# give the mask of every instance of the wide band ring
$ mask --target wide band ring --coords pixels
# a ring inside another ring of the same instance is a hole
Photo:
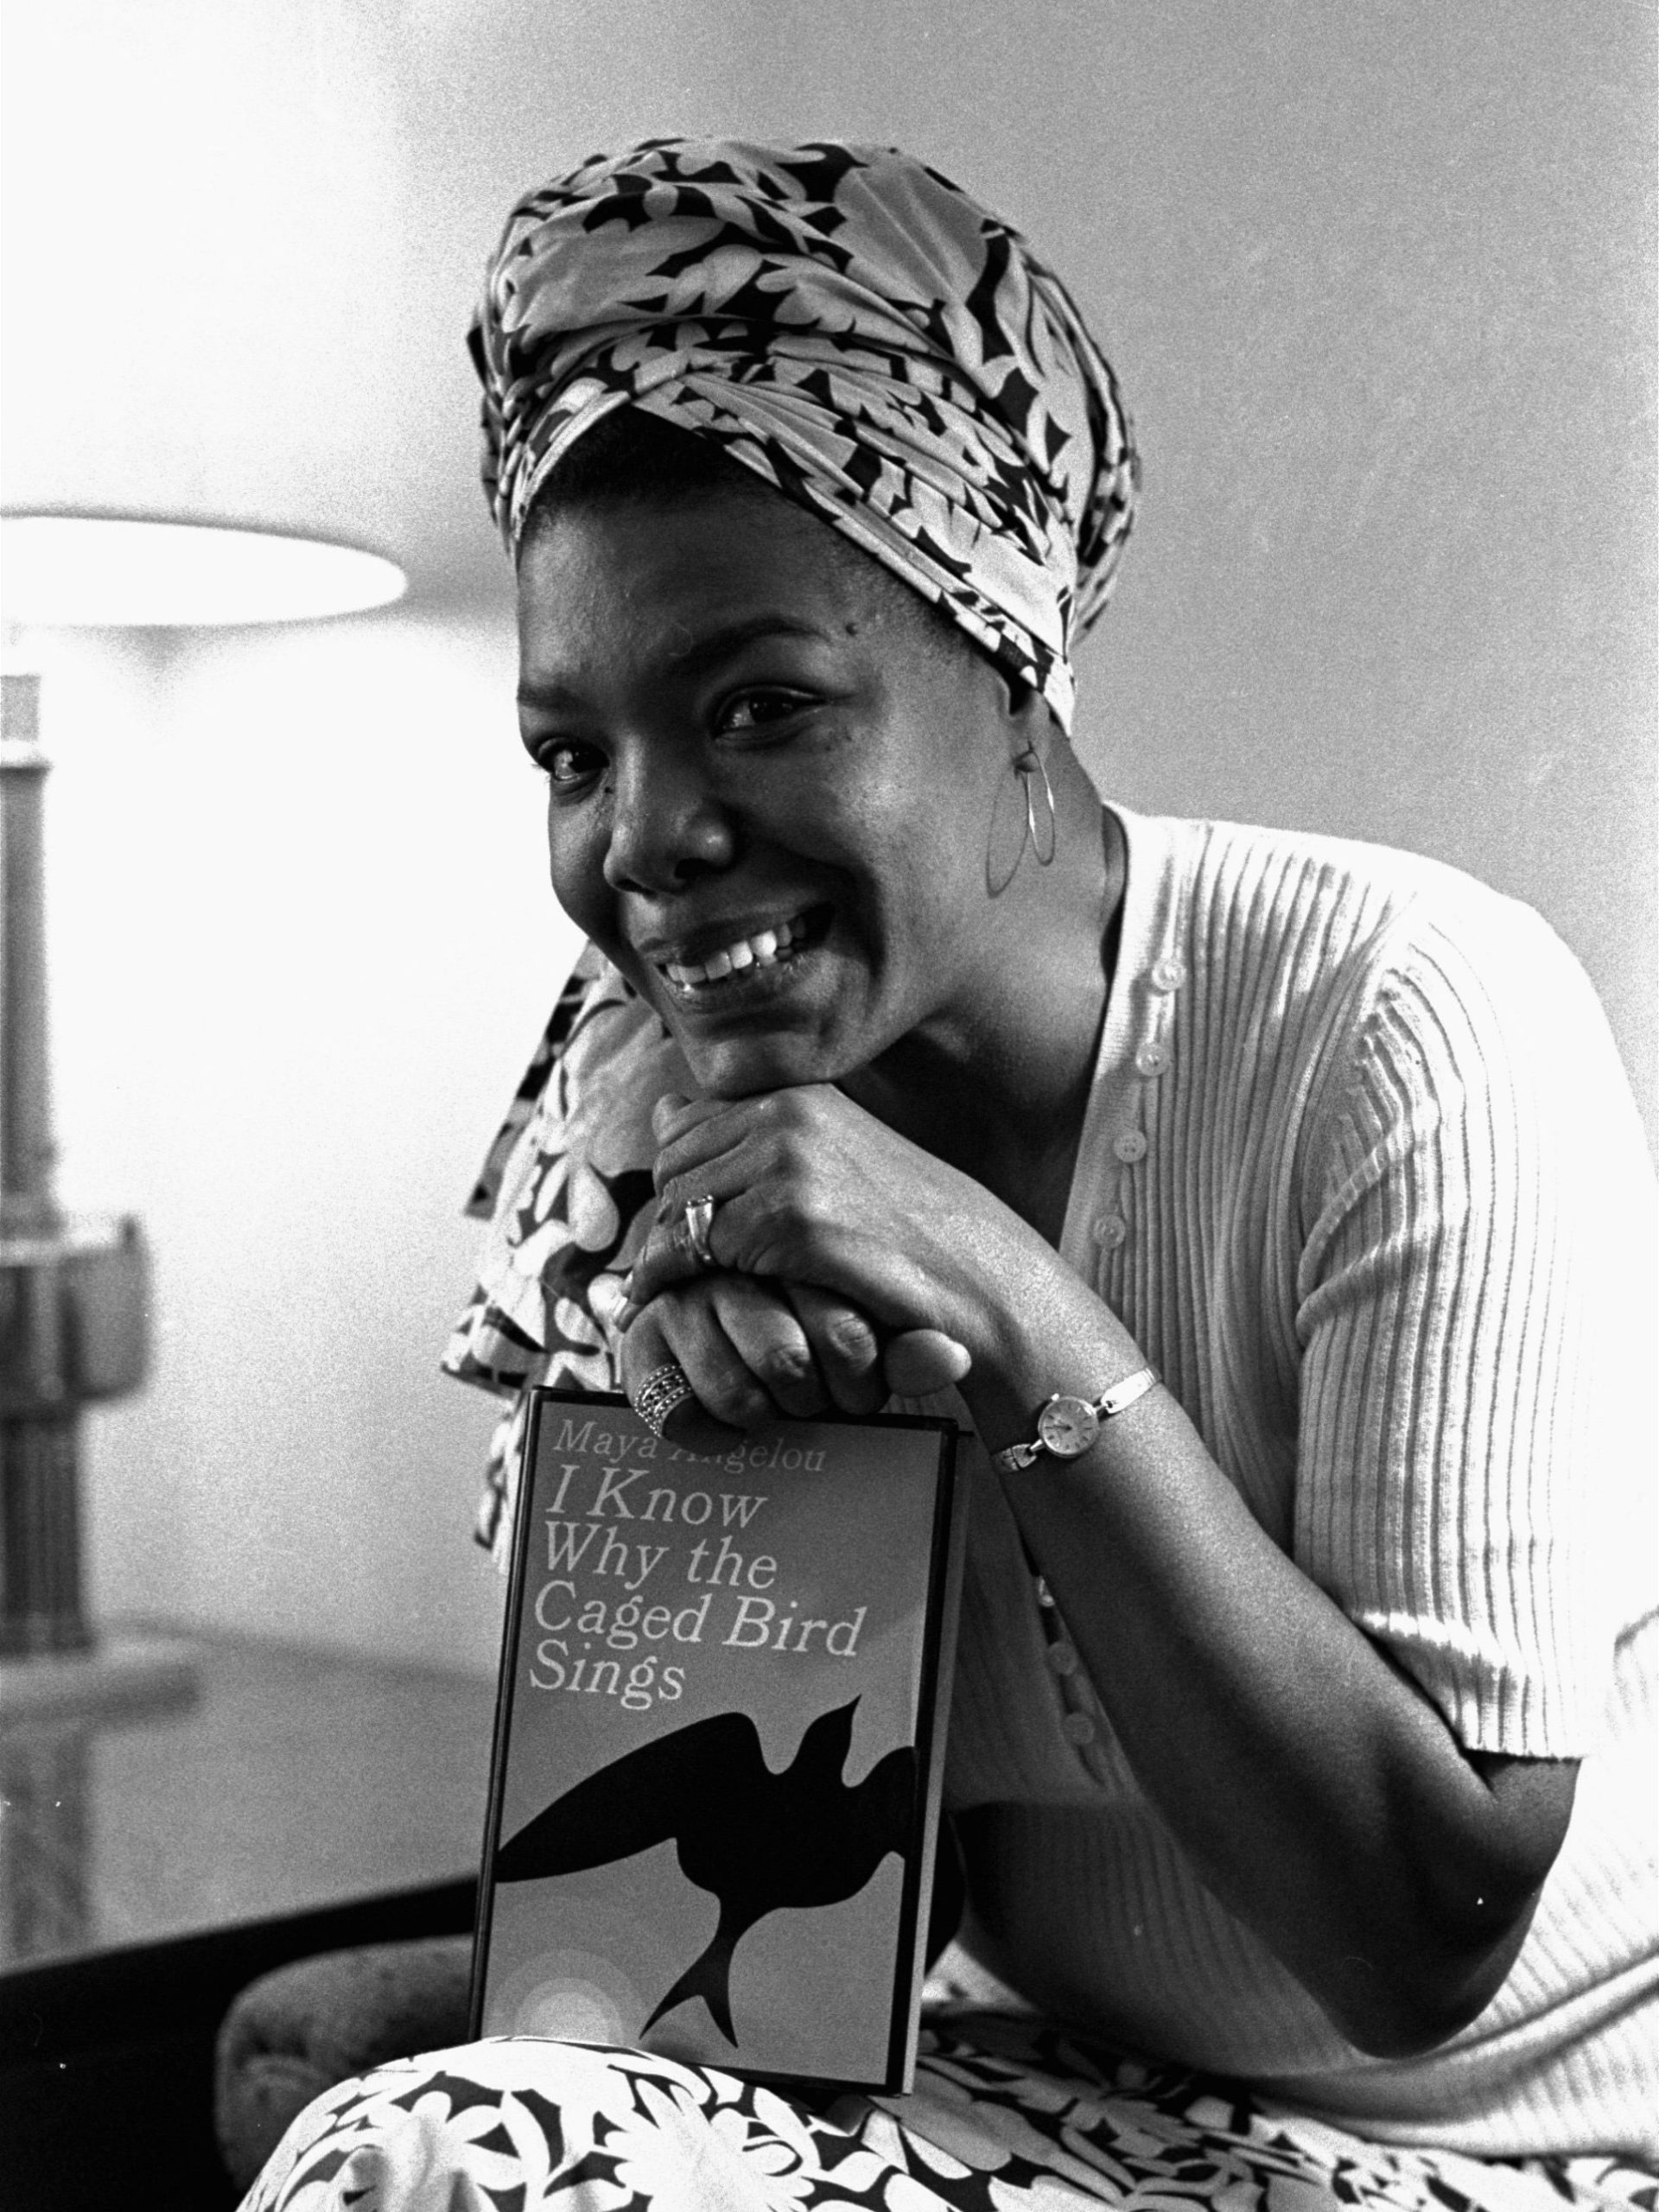
[[[712,1251],[710,1241],[717,1203],[713,1197],[705,1195],[688,1199],[682,1208],[682,1217],[683,1233],[692,1255],[704,1271],[714,1271],[720,1265]]]
[[[662,1436],[668,1414],[695,1395],[684,1370],[676,1362],[670,1361],[651,1370],[638,1386],[632,1401],[634,1410],[657,1436]]]

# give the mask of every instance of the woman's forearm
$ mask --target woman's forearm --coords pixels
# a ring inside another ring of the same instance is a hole
[[[1424,1696],[1259,1527],[1174,1400],[1160,1389],[1109,1422],[1087,1455],[1067,1463],[1046,1456],[1005,1481],[1013,1510],[1139,1780],[1217,1897],[1260,1935],[1354,2042],[1380,2053],[1428,2047],[1482,2009],[1506,1973],[1571,1812],[1573,1767],[1467,1757]],[[886,1329],[936,1328],[966,1347],[973,1365],[961,1388],[991,1449],[1030,1438],[1039,1407],[1057,1390],[1092,1399],[1146,1363],[1125,1328],[1029,1224],[969,1177],[914,1147],[838,1094],[816,1087],[734,1103],[667,1103],[658,1178],[670,1217],[699,1191],[719,1201],[715,1249],[721,1265],[784,1282],[809,1282],[851,1301]],[[656,1231],[634,1273],[639,1301],[696,1272],[670,1227]]]
[[[1070,1463],[1045,1455],[1003,1483],[1025,1542],[1046,1580],[1135,1775],[1217,1897],[1267,1942],[1352,2042],[1380,2054],[1402,2054],[1440,2042],[1485,2005],[1511,1963],[1570,1811],[1573,1769],[1552,1764],[1471,1761],[1421,1693],[1265,1534],[1169,1394],[1158,1390],[1107,1423],[1090,1452]],[[1056,1389],[1093,1398],[1145,1363],[1128,1332],[1084,1287],[1033,1268],[1021,1319],[1010,1297],[963,1389],[989,1448],[1030,1437],[1036,1409]]]

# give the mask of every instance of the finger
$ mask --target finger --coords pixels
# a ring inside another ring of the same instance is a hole
[[[619,1333],[626,1332],[638,1310],[629,1300],[623,1278],[614,1274],[602,1272],[594,1277],[588,1287],[588,1301],[593,1313],[604,1326]]]
[[[889,1391],[906,1398],[926,1396],[962,1381],[971,1370],[971,1357],[964,1345],[938,1331],[926,1328],[904,1332],[891,1338],[883,1353],[883,1373]]]
[[[622,1343],[620,1353],[620,1384],[632,1403],[645,1381],[653,1372],[671,1363],[677,1363],[663,1330],[661,1315],[652,1306],[642,1310]]]
[[[624,1343],[629,1377],[637,1374],[632,1352],[637,1339],[641,1341],[641,1357],[652,1341],[652,1331],[664,1348],[655,1363],[672,1359],[683,1370],[696,1397],[697,1412],[688,1404],[671,1415],[673,1441],[687,1442],[693,1429],[707,1433],[710,1440],[690,1447],[712,1452],[728,1448],[741,1433],[776,1416],[778,1408],[727,1334],[715,1309],[712,1278],[663,1294],[641,1314]]]
[[[696,1249],[684,1209],[674,1209],[652,1229],[635,1261],[626,1287],[626,1299],[636,1310],[668,1291],[707,1277],[709,1271]]]
[[[648,1376],[665,1365],[681,1366],[664,1330],[663,1313],[654,1306],[642,1312],[621,1348],[622,1385],[632,1403]],[[670,1442],[692,1452],[711,1454],[730,1447],[741,1433],[715,1421],[702,1408],[695,1395],[671,1409],[662,1421],[659,1432]]]
[[[692,1278],[702,1270],[688,1263],[685,1256],[677,1252],[667,1235],[653,1230],[635,1261],[624,1288],[630,1308],[636,1313],[664,1291]]]
[[[769,1093],[736,1101],[716,1099],[687,1101],[671,1109],[666,1102],[678,1094],[667,1094],[653,1114],[653,1132],[659,1149],[653,1170],[658,1192],[664,1192],[671,1182],[700,1184],[710,1166],[737,1151],[753,1134],[766,1108]],[[740,1174],[736,1179],[741,1184],[747,1179]]]
[[[664,1289],[697,1279],[709,1272],[695,1239],[687,1207],[664,1200],[658,1206],[656,1217],[634,1262],[626,1287],[627,1295],[637,1305],[643,1305]]]
[[[868,1414],[877,1410],[888,1393],[880,1367],[880,1343],[874,1328],[867,1317],[850,1302],[811,1285],[787,1284],[786,1294],[810,1345],[818,1371],[837,1409],[850,1414]]]
[[[667,1288],[692,1281],[709,1273],[694,1243],[684,1204],[666,1198],[659,1207],[658,1219],[635,1261],[626,1293],[635,1306],[642,1306]],[[735,1199],[724,1199],[715,1192],[696,1193],[715,1197],[715,1212],[709,1231],[709,1246],[717,1264],[729,1272],[754,1272],[743,1265],[741,1220],[753,1210],[745,1205],[741,1192]],[[737,1209],[739,1218],[734,1222],[733,1209]]]
[[[807,1419],[823,1412],[830,1399],[804,1330],[781,1287],[766,1284],[753,1277],[733,1274],[709,1278],[715,1310],[730,1343],[768,1394],[779,1413],[794,1418]]]
[[[659,1096],[652,1109],[652,1131],[658,1142],[664,1141],[668,1129],[672,1127],[683,1109],[691,1103],[685,1095],[674,1091],[666,1091]]]
[[[652,1111],[652,1132],[660,1151],[671,1150],[681,1166],[692,1166],[727,1147],[731,1141],[730,1132],[709,1134],[713,1125],[719,1124],[731,1109],[729,1101],[689,1099],[676,1092],[667,1092],[658,1099]],[[658,1177],[659,1188],[670,1171],[664,1166]]]
[[[630,1403],[637,1403],[641,1389],[650,1376],[666,1366],[679,1366],[664,1329],[662,1314],[653,1307],[641,1312],[622,1344],[620,1353],[620,1380]],[[694,1396],[671,1409],[660,1422],[660,1433],[671,1442],[690,1450],[704,1451],[715,1448],[710,1440],[713,1426]]]

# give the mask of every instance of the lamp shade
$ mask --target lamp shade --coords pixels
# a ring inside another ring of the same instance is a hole
[[[0,519],[0,584],[6,620],[23,625],[143,627],[244,625],[311,620],[366,610],[398,600],[408,588],[403,570],[391,560],[355,547],[291,534],[154,518],[57,512],[8,514]]]

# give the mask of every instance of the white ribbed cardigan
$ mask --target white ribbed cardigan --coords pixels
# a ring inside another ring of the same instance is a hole
[[[1349,2046],[1262,1946],[1208,1893],[1135,1783],[1088,1688],[1047,1666],[1031,1584],[998,1484],[976,1447],[972,1532],[947,1782],[987,1888],[972,1942],[983,1961],[1040,2007],[1130,2044],[1242,2076],[1370,2136],[1497,2153],[1624,2148],[1659,2159],[1659,1905],[1656,1843],[1652,1186],[1645,1147],[1604,1018],[1577,963],[1535,913],[1438,864],[1379,849],[1230,825],[1121,815],[1130,854],[1121,949],[1061,1249],[1134,1332],[1264,1529],[1414,1678],[1467,1746],[1584,1761],[1573,1825],[1522,1954],[1499,1997],[1453,2044],[1423,2059],[1375,2061]]]

